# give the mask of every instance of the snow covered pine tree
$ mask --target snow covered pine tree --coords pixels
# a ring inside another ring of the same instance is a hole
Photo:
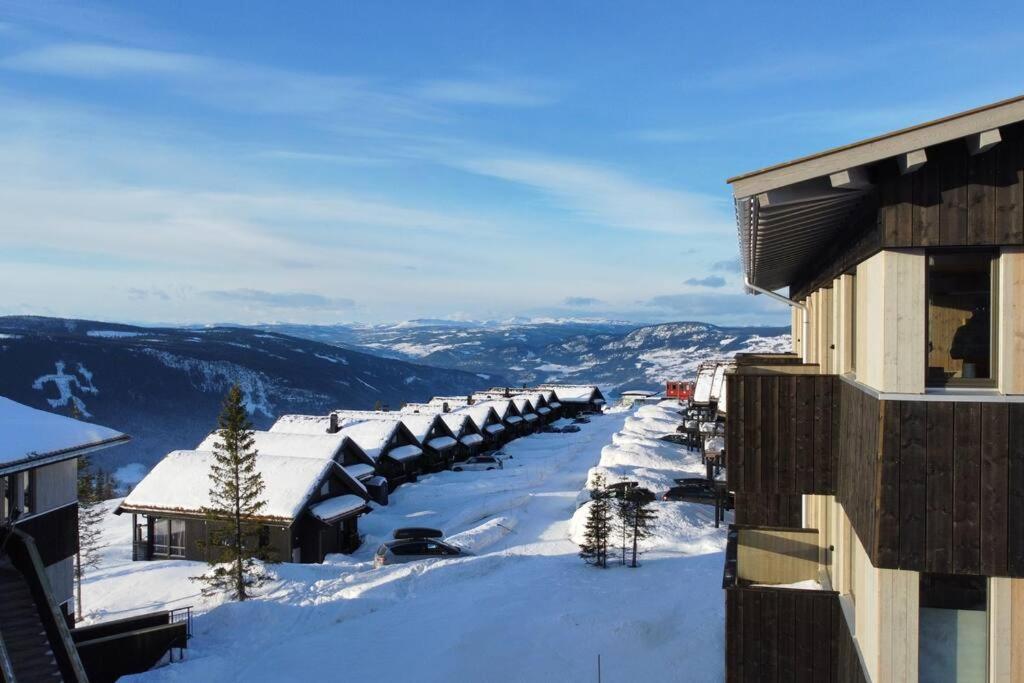
[[[593,484],[585,528],[583,541],[580,545],[580,556],[587,562],[603,568],[607,567],[607,552],[609,540],[612,530],[612,523],[611,494],[605,487],[605,480],[603,474],[597,472],[593,479]]]
[[[209,572],[193,579],[207,584],[202,593],[207,594],[227,590],[235,600],[243,601],[249,597],[249,589],[258,587],[266,577],[257,570],[257,558],[260,552],[259,536],[261,527],[251,520],[267,505],[261,496],[265,488],[262,476],[256,469],[258,453],[254,448],[253,429],[246,412],[240,387],[234,384],[226,396],[218,422],[219,441],[215,443],[210,475],[210,504],[204,511],[210,530],[209,538],[203,545],[214,553],[208,560],[213,567]]]

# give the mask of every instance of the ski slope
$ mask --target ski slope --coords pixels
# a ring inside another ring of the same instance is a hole
[[[203,598],[188,577],[203,572],[205,565],[182,561],[130,562],[130,519],[108,517],[104,562],[85,584],[85,612],[95,621],[166,607],[194,606],[198,613],[187,660],[134,677],[146,681],[264,681],[303,680],[444,681],[596,681],[599,654],[605,681],[654,680],[719,681],[723,675],[723,598],[720,588],[725,531],[713,529],[711,509],[684,503],[657,503],[661,518],[639,569],[615,566],[602,570],[583,564],[571,539],[585,509],[577,512],[577,499],[591,469],[606,459],[617,473],[628,474],[630,452],[650,482],[697,472],[700,457],[655,439],[673,428],[675,413],[648,405],[637,412],[613,412],[594,418],[575,434],[540,434],[516,440],[504,448],[510,459],[503,471],[434,473],[395,491],[388,507],[379,507],[359,521],[367,542],[352,556],[334,555],[321,565],[272,565],[277,578],[263,588],[257,598],[242,604]],[[450,539],[473,551],[476,556],[371,569],[373,552],[395,527],[413,525],[443,528]]]

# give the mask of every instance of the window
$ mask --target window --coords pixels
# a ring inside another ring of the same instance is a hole
[[[169,537],[170,541],[169,554],[172,557],[185,557],[185,521],[172,519],[170,522],[170,533]]]
[[[153,555],[167,556],[169,548],[169,527],[168,520],[162,519],[155,519],[153,522]]]
[[[982,576],[931,574],[921,574],[919,589],[920,610],[919,619],[919,670],[920,680],[963,683],[974,682],[983,683],[987,678],[988,634],[987,599],[987,578]]]
[[[993,323],[995,319],[994,290],[993,284],[996,255],[990,251],[930,253],[928,257],[927,274],[927,383],[932,386],[953,385],[989,386],[994,384],[994,372]]]
[[[185,558],[186,540],[186,526],[184,520],[158,518],[153,520],[153,555],[158,556],[176,558]]]

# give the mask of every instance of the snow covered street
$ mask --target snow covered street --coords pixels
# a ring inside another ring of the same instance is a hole
[[[596,681],[597,655],[601,655],[603,681],[668,680],[715,681],[723,679],[724,600],[720,589],[725,531],[713,529],[713,508],[685,503],[657,502],[658,526],[638,569],[613,566],[604,571],[584,564],[571,538],[578,523],[577,498],[593,467],[600,465],[612,481],[629,476],[661,495],[675,476],[700,476],[699,456],[655,438],[674,429],[674,412],[652,406],[594,417],[575,434],[539,434],[519,439],[504,447],[508,460],[503,471],[435,473],[396,490],[388,507],[378,507],[359,523],[367,540],[354,556],[332,555],[323,565],[272,565],[277,578],[256,599],[240,605],[202,597],[188,577],[202,572],[206,565],[181,561],[130,562],[130,519],[109,517],[103,566],[85,584],[85,611],[97,620],[160,608],[193,605],[199,613],[186,661],[139,675],[139,680],[198,681],[357,680],[396,681]],[[373,552],[400,525],[442,528],[450,541],[474,552],[476,556],[372,568]]]

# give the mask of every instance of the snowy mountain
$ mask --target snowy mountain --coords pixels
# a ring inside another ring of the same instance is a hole
[[[462,394],[503,382],[502,376],[480,376],[456,370],[440,369],[332,346],[307,339],[237,327],[194,329],[152,328],[78,320],[31,317],[0,317],[0,394],[34,407],[68,414],[73,403],[84,418],[132,434],[131,444],[111,449],[97,456],[105,468],[137,463],[147,468],[172,449],[194,447],[214,426],[222,398],[231,384],[238,383],[242,388],[255,426],[267,428],[282,412],[325,412],[332,408],[372,408],[377,401],[393,406],[438,395]]]
[[[613,394],[622,389],[660,389],[666,380],[691,377],[700,361],[751,351],[770,352],[788,350],[791,346],[787,327],[722,327],[700,322],[678,322],[638,327],[632,323],[612,321],[565,320],[517,321],[498,323],[450,323],[442,321],[413,321],[391,325],[367,326],[328,326],[276,325],[263,328],[391,357],[477,373],[503,375],[519,385],[547,381],[595,382]]]

